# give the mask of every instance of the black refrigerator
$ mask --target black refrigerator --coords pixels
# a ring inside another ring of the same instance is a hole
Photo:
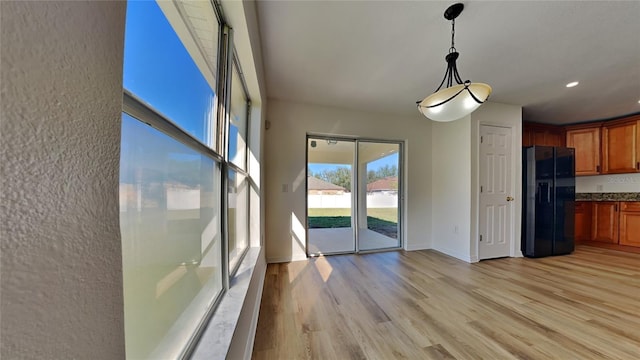
[[[575,149],[563,147],[534,146],[523,148],[523,202],[521,250],[525,257],[541,257],[568,254],[574,250],[575,194]]]

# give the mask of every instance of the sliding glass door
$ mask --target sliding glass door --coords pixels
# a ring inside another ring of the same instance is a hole
[[[402,144],[398,142],[391,142],[308,136],[307,142],[307,252],[309,256],[360,252],[399,248],[401,244],[401,163]]]
[[[353,202],[354,182],[355,141],[326,138],[307,138],[307,215],[308,235],[307,254],[314,255],[344,253],[355,252],[355,218]]]
[[[358,141],[358,177],[359,181],[358,192],[358,247],[360,251],[366,251],[400,247],[400,196],[401,192],[400,171],[400,157],[401,143],[395,143],[364,141]]]

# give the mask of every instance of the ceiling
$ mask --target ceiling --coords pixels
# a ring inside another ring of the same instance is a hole
[[[523,106],[523,120],[557,124],[563,124],[611,118],[640,111],[640,1],[495,1],[466,1],[464,10],[456,21],[455,45],[459,53],[458,68],[462,78],[490,84],[494,89],[489,101]],[[451,23],[443,18],[444,10],[454,2],[424,1],[258,1],[257,6],[268,98],[335,107],[392,114],[420,116],[414,103],[435,91],[447,68],[444,58],[450,46]],[[564,87],[570,81],[580,81],[574,89]]]
[[[308,163],[321,163],[352,164],[355,158],[356,142],[352,140],[348,140],[321,138],[308,138]],[[396,153],[400,150],[398,143],[390,143],[367,141],[361,141],[357,143],[358,155],[358,163],[368,163]]]

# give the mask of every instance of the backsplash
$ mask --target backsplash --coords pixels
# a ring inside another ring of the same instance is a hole
[[[576,193],[575,199],[578,201],[640,201],[640,192],[635,192],[627,193],[629,192],[624,193],[620,192],[621,193]]]
[[[640,173],[635,173],[633,174],[598,175],[594,176],[582,176],[576,177],[576,193],[626,193],[631,192],[636,193],[640,193]]]

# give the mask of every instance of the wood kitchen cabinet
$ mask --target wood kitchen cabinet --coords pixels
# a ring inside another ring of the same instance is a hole
[[[564,147],[565,145],[565,136],[563,131],[559,130],[555,131],[550,131],[545,133],[545,138],[544,138],[547,145],[547,146]]]
[[[589,175],[595,175],[600,174],[600,160],[601,148],[600,144],[601,136],[600,122],[596,124],[580,125],[567,127],[566,136],[566,146],[575,148],[575,160],[576,176]]]
[[[523,125],[523,133],[522,146],[531,146],[535,145],[542,146],[557,146],[555,147],[565,146],[565,132],[563,127],[538,123],[524,122]]]
[[[600,201],[594,201],[592,204],[592,221],[591,240],[593,241],[609,243],[618,243],[618,222],[619,218],[618,213],[618,202]]]
[[[619,236],[619,244],[629,246],[640,247],[640,202],[620,202],[620,213]]]
[[[640,172],[640,116],[636,116],[622,120],[607,122],[602,126],[602,173],[606,174],[629,173]]]
[[[576,201],[575,214],[575,241],[586,245],[602,247],[622,251],[640,253],[640,201]]]
[[[575,227],[574,232],[575,242],[579,243],[580,242],[589,241],[591,238],[592,210],[592,202],[588,201],[577,201],[575,204]]]

